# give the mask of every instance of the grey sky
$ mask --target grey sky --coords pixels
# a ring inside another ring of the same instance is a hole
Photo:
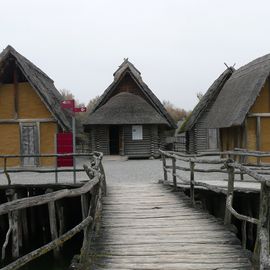
[[[0,49],[4,49],[9,44],[45,71],[55,82],[56,87],[70,89],[80,101],[87,103],[89,99],[101,94],[112,81],[112,74],[121,63],[124,57],[129,57],[130,61],[141,71],[144,80],[161,100],[167,99],[176,105],[190,110],[197,103],[196,92],[205,92],[216,77],[225,69],[224,62],[230,65],[234,64],[238,67],[264,54],[270,53],[269,17],[270,1],[232,0],[223,1],[217,0],[145,0],[130,1],[126,0],[64,0],[23,0],[1,0],[0,30]]]

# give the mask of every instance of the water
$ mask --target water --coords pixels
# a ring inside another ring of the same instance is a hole
[[[82,237],[80,236],[75,236],[74,238],[66,242],[63,247],[59,258],[55,259],[53,255],[53,250],[48,253],[38,258],[21,268],[21,270],[67,270],[70,265],[72,259],[75,254],[79,254],[82,243]]]

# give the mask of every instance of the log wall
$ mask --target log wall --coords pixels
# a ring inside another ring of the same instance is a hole
[[[160,155],[158,149],[164,145],[165,138],[164,135],[164,130],[156,125],[143,125],[143,140],[132,140],[132,125],[127,125],[119,127],[119,137],[120,155],[124,155],[131,158],[142,157],[157,157]],[[109,126],[95,126],[89,130],[89,145],[90,151],[97,151],[101,152],[105,155],[110,155],[109,134]]]

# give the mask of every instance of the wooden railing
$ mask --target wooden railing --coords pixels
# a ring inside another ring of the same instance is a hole
[[[232,216],[242,221],[241,231],[242,235],[242,244],[243,248],[246,248],[247,238],[246,226],[247,222],[257,225],[257,237],[254,252],[254,264],[256,269],[263,270],[270,269],[270,262],[269,251],[270,243],[269,239],[270,213],[270,181],[263,175],[269,175],[270,165],[261,163],[261,158],[270,157],[270,152],[248,151],[244,149],[235,149],[235,151],[208,153],[204,153],[196,155],[187,155],[183,153],[160,151],[162,159],[164,175],[164,181],[168,183],[168,173],[171,173],[172,177],[172,183],[175,190],[178,186],[177,180],[178,178],[181,182],[190,186],[190,198],[191,202],[195,207],[195,189],[197,185],[215,191],[216,187],[213,185],[205,183],[199,180],[195,180],[194,172],[209,173],[223,173],[228,175],[228,182],[226,194],[226,205],[224,219],[224,225],[230,225]],[[233,196],[235,188],[235,174],[240,174],[242,182],[244,179],[244,175],[247,175],[253,179],[253,181],[261,184],[260,191],[259,219],[243,215],[237,212],[233,207]],[[222,166],[218,169],[214,168],[202,169],[204,168],[196,169],[195,164],[221,164]],[[177,171],[190,171],[190,179],[188,180],[183,178]],[[257,165],[246,163],[247,157],[257,157]],[[184,161],[189,163],[189,167],[177,166],[176,160]],[[167,159],[171,159],[172,165],[167,165]],[[211,159],[206,159],[210,156],[219,156]],[[236,158],[244,163],[242,164],[235,161]],[[226,158],[219,158],[222,157],[226,156]]]
[[[5,241],[2,247],[2,261],[5,257],[6,248],[9,242],[10,235],[12,235],[12,257],[17,259],[5,267],[1,268],[1,270],[13,270],[18,269],[29,262],[40,256],[45,254],[53,249],[57,252],[59,248],[65,242],[81,231],[84,230],[84,235],[80,258],[80,263],[85,264],[89,251],[92,233],[98,228],[98,222],[100,218],[102,205],[102,197],[106,192],[106,183],[104,171],[102,163],[102,153],[94,153],[92,156],[92,161],[90,166],[84,165],[84,169],[90,180],[78,188],[68,189],[64,189],[52,192],[48,191],[42,195],[17,199],[16,198],[16,193],[12,190],[12,186],[7,191],[10,201],[0,205],[0,216],[8,214],[9,224],[9,228],[7,232]],[[50,228],[53,241],[21,257],[19,253],[19,245],[18,222],[19,211],[27,208],[45,204],[48,205]],[[82,221],[75,227],[61,235],[57,230],[57,223],[55,209],[55,202],[64,198],[78,197],[81,196],[81,201]]]
[[[1,170],[0,168],[0,174],[5,174],[5,175],[7,179],[7,184],[10,185],[11,183],[10,173],[32,172],[33,173],[54,173],[55,181],[55,183],[58,183],[58,179],[59,173],[68,172],[72,172],[73,174],[73,183],[76,183],[76,173],[84,171],[84,169],[82,168],[77,168],[75,158],[80,157],[84,157],[93,158],[94,154],[95,153],[75,153],[57,154],[53,153],[51,154],[42,154],[20,155],[0,155],[0,160],[3,160],[3,166]],[[36,166],[38,167],[17,167],[19,168],[13,167],[8,167],[8,160],[14,159],[18,159],[22,160],[24,158],[56,158],[54,168],[47,168]],[[60,157],[73,157],[73,166],[69,168],[63,168],[65,167],[59,168],[56,159]]]

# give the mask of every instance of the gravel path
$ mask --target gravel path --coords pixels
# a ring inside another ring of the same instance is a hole
[[[120,160],[106,160],[106,157],[103,162],[107,179],[108,185],[111,185],[141,183],[157,182],[158,180],[162,178],[162,171],[161,162],[159,159],[155,160],[130,160],[126,161]],[[25,172],[23,173],[10,173],[10,177],[13,184],[36,184],[55,183],[55,173],[39,173]],[[58,173],[58,183],[73,183],[73,175],[72,171],[67,173]],[[77,182],[84,181],[88,179],[84,172],[77,172]],[[88,163],[87,159],[77,159],[77,168],[82,168],[83,164],[87,164]],[[7,180],[5,174],[0,174],[0,185],[7,185]]]

